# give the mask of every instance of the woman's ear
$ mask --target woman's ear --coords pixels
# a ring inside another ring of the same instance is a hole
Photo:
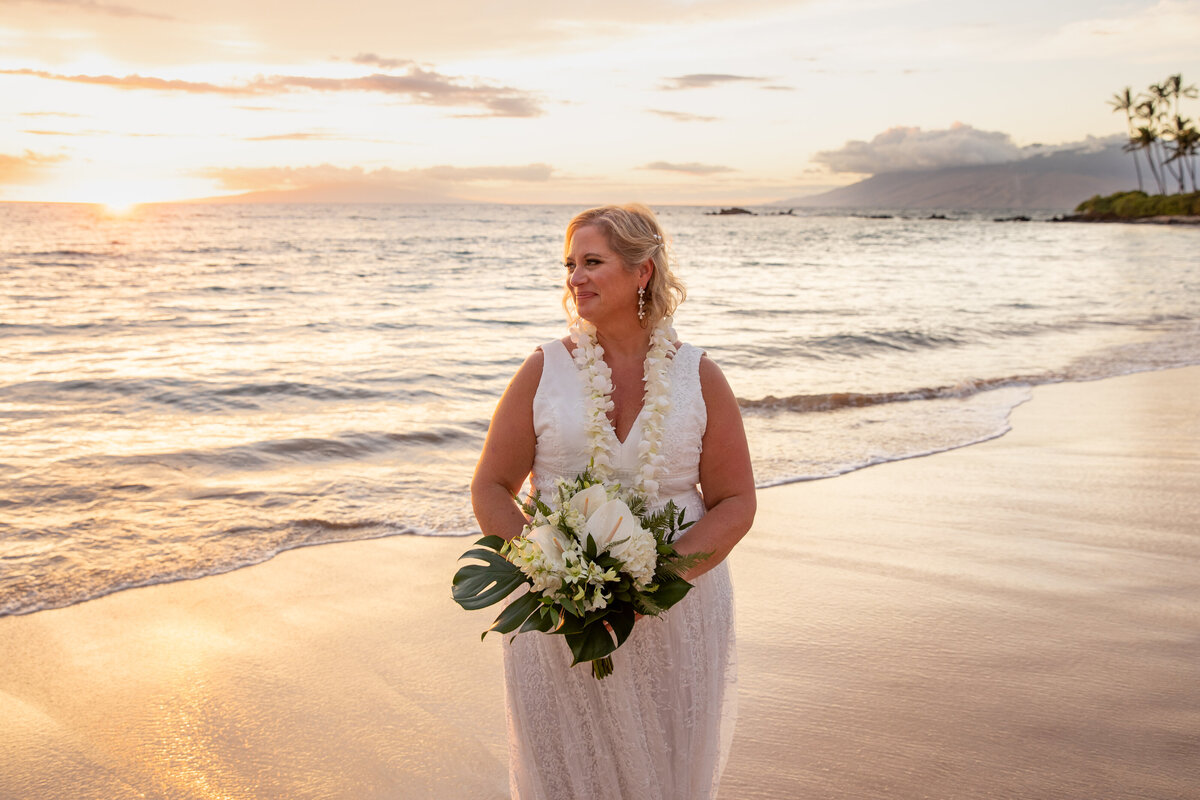
[[[654,273],[654,264],[652,259],[647,259],[638,267],[638,276],[640,285],[644,287],[647,286]]]

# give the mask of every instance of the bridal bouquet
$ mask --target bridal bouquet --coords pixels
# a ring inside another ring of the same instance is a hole
[[[550,504],[535,492],[522,507],[529,519],[520,536],[508,541],[494,535],[482,537],[462,558],[475,558],[485,563],[462,566],[453,578],[453,599],[469,611],[497,603],[525,584],[530,589],[508,605],[484,634],[535,631],[563,635],[573,655],[572,666],[590,660],[594,677],[600,680],[613,672],[611,653],[624,642],[632,630],[637,614],[658,616],[683,598],[692,587],[680,574],[704,559],[706,554],[681,556],[671,544],[677,533],[690,526],[672,502],[651,515],[641,494],[622,494],[620,486],[599,482],[590,468],[571,481],[560,480]]]

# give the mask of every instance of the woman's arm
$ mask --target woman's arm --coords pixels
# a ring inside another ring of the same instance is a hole
[[[472,480],[471,491],[474,512],[483,533],[510,539],[520,534],[526,520],[514,498],[531,471],[536,445],[533,417],[533,400],[540,381],[544,359],[540,348],[527,358],[512,380],[501,398],[493,415],[483,449]]]
[[[699,370],[702,392],[707,411],[707,425],[702,441],[700,464],[700,485],[707,513],[677,540],[677,550],[681,553],[712,553],[702,563],[688,571],[685,577],[692,580],[720,563],[751,527],[756,511],[756,494],[748,446],[736,397],[720,369],[708,357],[702,357]]]

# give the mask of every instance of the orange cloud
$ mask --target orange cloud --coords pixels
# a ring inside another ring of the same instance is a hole
[[[171,16],[142,10],[122,5],[98,2],[94,0],[24,0],[27,2],[96,13],[120,17],[144,18],[170,21],[177,19]]]
[[[216,167],[195,171],[195,175],[216,180],[229,191],[261,193],[290,193],[298,197],[327,197],[338,196],[383,199],[418,192],[430,197],[449,197],[453,192],[467,189],[469,185],[490,182],[513,182],[524,183],[549,181],[554,171],[550,165],[536,163],[527,165],[458,167],[446,165],[406,170],[383,168],[368,171],[360,167],[340,167],[329,164],[300,167]]]
[[[226,85],[138,75],[68,75],[27,68],[0,70],[0,74],[18,75],[131,90],[148,90],[238,96],[277,94],[303,89],[326,92],[362,91],[404,96],[412,102],[425,105],[468,107],[473,106],[481,107],[490,112],[484,116],[513,117],[529,117],[541,115],[542,111],[532,94],[511,87],[464,83],[460,78],[445,75],[410,64],[403,75],[378,73],[362,77],[334,78],[288,75],[264,76],[238,85]]]
[[[719,173],[736,171],[732,168],[727,166],[702,164],[693,162],[689,163],[674,163],[658,161],[644,165],[639,169],[674,172],[680,172],[693,175],[709,175]]]
[[[650,113],[659,115],[675,121],[684,122],[711,122],[719,120],[719,117],[694,114],[684,112],[656,109],[645,109]]]
[[[702,88],[709,88],[723,84],[742,82],[764,82],[768,79],[761,77],[745,76],[726,74],[699,73],[680,76],[665,79],[660,88],[671,90],[678,90]]]
[[[26,150],[23,155],[16,156],[0,154],[0,185],[8,184],[35,183],[39,178],[39,172],[49,165],[65,160],[67,156],[59,155],[42,155]]]

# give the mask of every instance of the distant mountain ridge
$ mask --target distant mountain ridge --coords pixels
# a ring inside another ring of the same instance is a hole
[[[1061,150],[1004,163],[976,166],[960,166],[929,170],[881,173],[856,183],[819,194],[791,198],[774,204],[799,207],[949,209],[977,210],[1002,209],[1071,211],[1081,202],[1097,194],[1104,195],[1137,188],[1137,178],[1130,154],[1122,152],[1119,142],[1096,149]]]

